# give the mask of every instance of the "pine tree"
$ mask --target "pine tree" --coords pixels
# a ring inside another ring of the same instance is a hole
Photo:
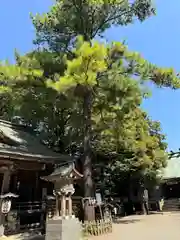
[[[142,100],[142,96],[141,87],[144,81],[149,80],[156,81],[157,84],[163,84],[168,86],[179,87],[179,80],[171,69],[164,70],[156,67],[143,59],[139,54],[128,51],[127,47],[120,43],[115,43],[109,46],[104,45],[94,41],[90,42],[84,42],[81,36],[76,43],[76,48],[72,51],[75,57],[71,60],[67,60],[67,67],[63,75],[59,79],[54,81],[48,80],[47,85],[64,94],[77,96],[81,98],[83,103],[84,129],[84,151],[83,170],[84,180],[85,198],[93,197],[92,163],[91,159],[92,157],[92,148],[91,144],[92,140],[92,112],[95,100],[101,100],[102,94],[109,100],[106,102],[107,106],[103,107],[103,110],[108,109],[106,117],[110,119],[114,127],[108,128],[106,127],[104,133],[108,134],[108,138],[105,142],[110,144],[110,139],[117,142],[115,144],[117,154],[121,149],[121,145],[118,138],[120,137],[118,130],[127,130],[123,134],[128,134],[127,128],[131,130],[130,133],[132,142],[131,151],[136,153],[134,160],[134,165],[138,166],[137,164],[143,162],[143,164],[155,164],[152,158],[148,158],[146,151],[147,146],[152,147],[150,146],[153,137],[149,138],[148,137],[149,126],[143,118],[139,118],[139,115],[133,114],[132,117],[134,117],[137,123],[135,131],[132,131],[131,126],[121,128],[119,118],[122,118],[122,112],[128,113],[129,110],[133,108],[138,112],[135,108]],[[85,208],[85,219],[90,221],[93,216],[91,208],[86,201]],[[133,121],[129,122],[126,118],[125,124],[133,124]],[[127,96],[123,99],[123,94]],[[124,167],[128,167],[127,162]],[[134,140],[139,137],[138,141]],[[142,124],[146,124],[144,128]],[[103,132],[101,128],[101,136]],[[159,146],[159,142],[155,144]],[[154,138],[154,145],[156,140]],[[137,157],[139,158],[137,162]]]
[[[43,130],[50,135],[48,144],[54,147],[61,142],[66,143],[68,132],[74,132],[69,137],[71,144],[75,138],[75,144],[81,146],[83,139],[84,151],[83,169],[84,175],[85,197],[92,197],[94,193],[91,168],[92,162],[91,150],[109,152],[111,156],[116,156],[112,163],[116,170],[135,171],[139,169],[148,170],[151,174],[164,164],[165,154],[161,139],[162,135],[157,132],[153,138],[153,124],[140,109],[140,105],[145,94],[144,89],[145,82],[151,80],[159,86],[179,88],[179,79],[173,69],[162,69],[146,61],[137,52],[131,52],[122,43],[117,43],[107,46],[91,41],[96,37],[100,36],[113,25],[127,25],[138,19],[142,21],[155,13],[151,0],[138,0],[134,1],[120,0],[97,1],[93,0],[66,0],[62,1],[57,0],[48,13],[31,17],[36,30],[36,36],[35,43],[39,45],[39,50],[22,57],[17,57],[17,62],[14,66],[4,65],[0,66],[1,78],[1,92],[8,93],[12,101],[16,99],[16,107],[12,110],[29,120],[28,124],[34,125],[38,128],[43,125]],[[85,212],[85,218],[88,220],[94,218],[93,213],[86,203]],[[26,110],[28,103],[31,110],[28,115]],[[159,153],[160,162],[155,161]],[[75,43],[79,35],[83,36]]]

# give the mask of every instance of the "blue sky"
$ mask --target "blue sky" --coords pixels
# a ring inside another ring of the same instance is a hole
[[[172,66],[178,71],[180,71],[180,0],[156,0],[157,16],[149,19],[142,23],[137,23],[125,27],[113,28],[107,32],[106,37],[109,40],[119,41],[125,38],[131,50],[139,51],[145,58],[158,65],[164,67]],[[12,60],[15,47],[21,53],[25,53],[33,48],[32,41],[34,34],[34,30],[29,15],[30,12],[37,13],[46,12],[51,4],[52,0],[1,0],[0,17],[0,28],[1,32],[0,43],[0,60],[8,59]],[[163,132],[167,134],[169,149],[177,150],[180,146],[180,109],[179,105],[180,101],[180,90],[176,91],[168,89],[161,89],[153,88],[153,93],[152,97],[144,102],[143,106],[154,120],[158,120],[162,123]]]

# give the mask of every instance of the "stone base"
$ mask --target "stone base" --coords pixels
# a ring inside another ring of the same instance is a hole
[[[78,219],[76,218],[71,218],[67,219],[53,219],[47,220],[46,227],[46,235],[45,240],[80,240],[82,236],[82,232],[81,225]]]

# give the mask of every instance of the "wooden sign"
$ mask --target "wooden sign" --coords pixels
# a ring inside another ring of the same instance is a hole
[[[101,205],[102,203],[102,198],[100,193],[96,193],[96,199],[97,205]]]
[[[82,201],[83,209],[86,201],[87,201],[89,205],[89,206],[93,206],[96,205],[96,199],[91,197],[85,197],[87,198],[83,198]]]

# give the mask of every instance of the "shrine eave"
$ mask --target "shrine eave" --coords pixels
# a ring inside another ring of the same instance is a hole
[[[48,148],[41,140],[31,128],[22,125],[14,124],[10,122],[4,121],[0,119],[0,159],[17,160],[34,161],[38,162],[47,163],[57,164],[62,162],[66,162],[71,160],[71,157],[67,155],[60,154]]]
[[[52,156],[38,155],[34,154],[30,154],[22,152],[18,152],[4,151],[0,151],[0,157],[1,159],[12,160],[32,161],[37,162],[45,163],[49,163],[56,164],[66,162],[71,159],[71,157],[67,155],[60,154],[57,156],[56,157]]]

